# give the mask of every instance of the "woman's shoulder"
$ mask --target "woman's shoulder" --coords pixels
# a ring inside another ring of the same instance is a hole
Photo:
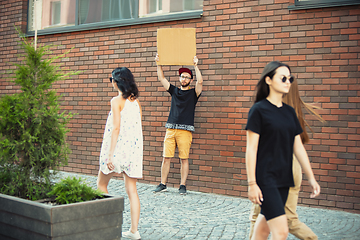
[[[140,107],[141,105],[141,104],[138,98],[135,100]]]
[[[250,108],[254,110],[257,109],[261,109],[267,106],[267,100],[265,99],[254,103],[252,107]]]
[[[112,98],[111,101],[110,100],[112,106],[115,107],[120,107],[118,108],[122,109],[125,103],[126,99],[125,99],[121,96],[116,96]]]
[[[124,102],[127,100],[123,98],[123,97],[119,95],[117,96],[116,96],[111,99],[111,103],[117,103]]]
[[[283,102],[283,108],[291,112],[295,113],[295,111],[293,107]]]
[[[294,108],[291,106],[284,103],[283,102],[284,106],[284,107],[287,111],[287,113],[291,115],[291,117],[292,115],[294,119],[298,119],[298,117]]]

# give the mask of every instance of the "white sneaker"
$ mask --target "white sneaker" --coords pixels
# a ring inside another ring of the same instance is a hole
[[[126,232],[122,232],[122,237],[132,239],[137,240],[141,239],[139,232],[140,231],[138,231],[134,233],[133,234],[130,230]]]

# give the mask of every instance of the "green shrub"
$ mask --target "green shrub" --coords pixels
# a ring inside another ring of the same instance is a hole
[[[70,70],[65,73],[61,70],[59,65],[54,63],[61,60],[66,55],[51,56],[50,46],[39,46],[35,50],[33,42],[28,42],[26,38],[21,37],[21,46],[24,52],[21,56],[22,62],[15,65],[14,78],[13,82],[21,88],[16,94],[2,96],[0,102],[0,192],[6,194],[33,200],[44,198],[51,187],[51,178],[61,166],[66,164],[70,150],[65,140],[68,130],[66,126],[73,114],[61,111],[59,100],[61,96],[51,89],[54,82],[61,80],[68,79],[70,75],[79,74]]]
[[[49,197],[55,197],[56,203],[61,204],[67,204],[71,203],[87,201],[103,197],[103,194],[99,190],[95,190],[91,187],[86,185],[85,183],[81,183],[81,178],[77,178],[73,177],[73,178],[68,177],[68,178],[62,180],[54,185],[52,189],[48,194]]]

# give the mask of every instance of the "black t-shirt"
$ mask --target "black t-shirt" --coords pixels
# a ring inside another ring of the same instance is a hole
[[[271,103],[266,99],[265,99],[254,104],[250,110],[246,127],[246,130],[250,130],[260,135],[257,154],[256,171],[256,178],[257,184],[261,187],[273,186],[278,187],[289,187],[294,186],[292,171],[293,148],[295,136],[303,132],[295,112],[293,108],[283,103],[283,106],[279,108]]]
[[[194,121],[195,107],[198,100],[201,94],[197,96],[194,88],[187,90],[182,90],[178,88],[171,84],[167,91],[171,94],[172,99],[171,100],[171,107],[167,122],[165,126],[166,128],[177,129],[181,129],[191,131],[195,131],[194,125]]]

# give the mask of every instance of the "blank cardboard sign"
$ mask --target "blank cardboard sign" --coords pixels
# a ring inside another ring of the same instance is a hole
[[[193,59],[196,54],[196,32],[195,28],[164,28],[157,30],[157,49],[159,57],[158,65],[194,65]]]

